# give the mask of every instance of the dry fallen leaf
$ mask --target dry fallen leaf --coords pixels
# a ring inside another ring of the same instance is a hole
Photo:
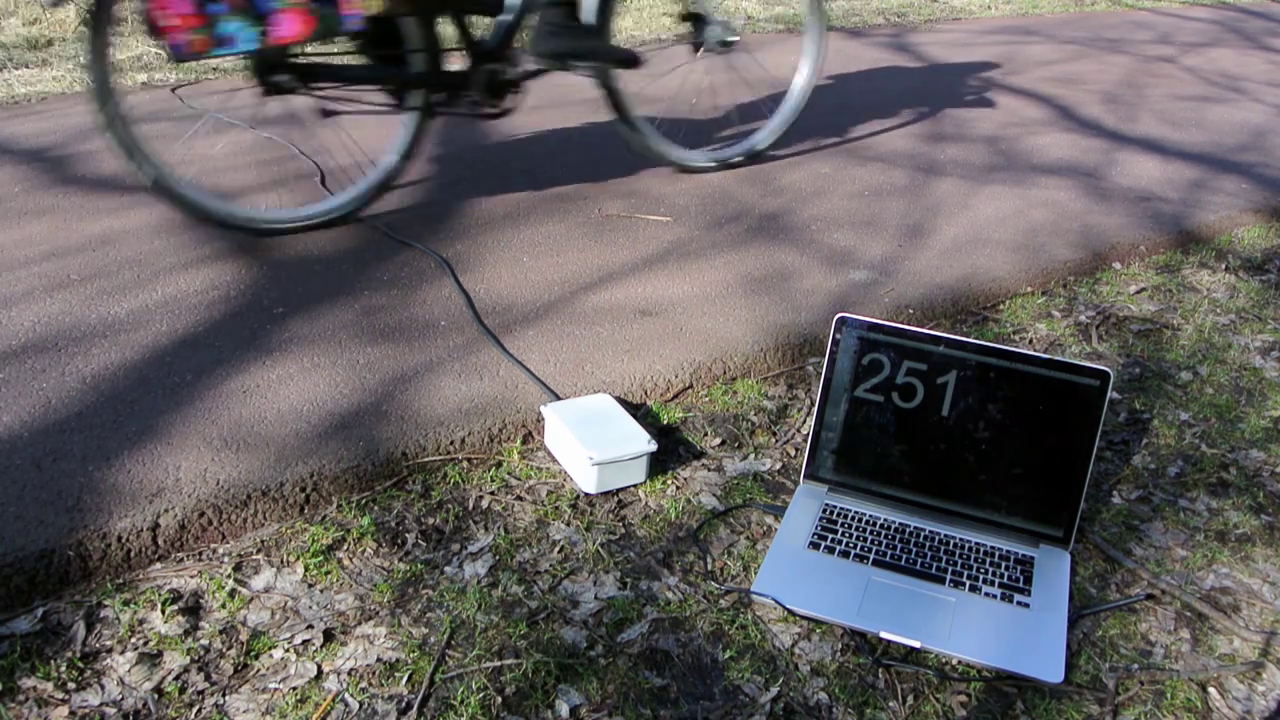
[[[740,477],[765,473],[772,469],[775,465],[773,461],[769,459],[746,458],[738,460],[726,460],[723,465],[724,471],[729,477]]]
[[[22,690],[32,694],[48,698],[55,698],[60,695],[56,687],[53,682],[30,675],[23,675],[17,679],[17,686]]]
[[[488,553],[476,559],[467,561],[463,563],[463,574],[464,580],[476,580],[485,577],[496,561],[493,553]]]
[[[463,554],[468,555],[474,555],[489,547],[495,541],[495,534],[491,532],[482,536],[466,548]]]
[[[323,665],[326,672],[345,672],[358,668],[403,658],[399,642],[387,627],[371,623],[367,623],[355,629],[352,639],[338,650],[334,658]]]
[[[249,579],[247,586],[250,591],[255,594],[270,593],[292,597],[296,597],[304,587],[303,579],[304,575],[302,569],[297,567],[283,568],[277,568],[268,565],[261,568],[259,572]]]
[[[288,691],[306,684],[317,676],[319,669],[318,665],[310,660],[290,657],[274,665],[265,672],[265,687],[273,690]]]
[[[224,715],[237,720],[264,720],[263,711],[264,707],[261,699],[250,690],[246,688],[226,697],[220,709]]]
[[[705,509],[713,511],[717,511],[723,508],[722,502],[713,494],[707,491],[703,491],[696,497],[696,501]]]
[[[756,698],[757,702],[762,705],[769,703],[778,695],[781,689],[781,683],[775,685],[769,690]]]
[[[618,635],[614,642],[620,644],[624,644],[634,640],[647,631],[652,621],[663,616],[655,613],[652,613],[646,617]]]
[[[105,705],[113,705],[121,702],[123,695],[123,688],[117,679],[110,677],[104,677],[96,683],[72,693],[69,704],[72,710],[83,710],[92,709]]]
[[[579,691],[572,687],[567,685],[561,685],[557,687],[557,695],[555,703],[557,715],[562,719],[566,719],[570,717],[574,709],[584,704],[586,700]]]
[[[78,658],[82,654],[85,640],[87,635],[87,625],[85,613],[81,613],[69,632],[68,637],[68,647],[72,657]]]
[[[41,606],[29,612],[11,619],[0,625],[0,638],[18,637],[36,632],[43,627],[42,620],[47,606]]]
[[[568,644],[579,649],[584,649],[590,636],[586,630],[576,625],[567,625],[560,629],[559,634]]]
[[[185,656],[178,652],[166,651],[162,653],[131,651],[110,658],[106,663],[127,688],[142,694],[149,693],[181,669],[191,663]]]
[[[605,606],[603,601],[615,596],[626,595],[618,587],[616,573],[603,573],[589,576],[578,575],[567,578],[558,586],[558,592],[568,597],[577,603],[577,607],[570,614],[571,618],[578,622],[584,621]]]

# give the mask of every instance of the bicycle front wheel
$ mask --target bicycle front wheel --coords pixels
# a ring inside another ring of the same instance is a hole
[[[174,63],[167,47],[148,33],[141,0],[97,0],[92,10],[88,61],[94,97],[107,133],[153,191],[196,219],[259,235],[282,235],[328,225],[351,216],[375,200],[402,171],[417,144],[429,114],[426,89],[399,89],[362,80],[394,76],[368,68],[400,66],[424,75],[436,55],[424,21],[414,16],[373,16],[365,34],[270,50],[272,66],[264,67],[266,52]],[[361,82],[329,81],[330,76],[361,78]],[[279,93],[265,93],[264,81],[274,83]],[[313,73],[303,80],[298,67],[311,67]],[[338,75],[333,67],[354,69],[347,76]]]
[[[600,70],[598,78],[626,136],[641,149],[662,162],[685,171],[713,171],[745,163],[771,148],[800,116],[819,77],[826,50],[827,16],[821,0],[688,0],[685,14],[673,13],[672,0],[613,0],[605,17],[612,42],[639,51],[645,63],[635,70]]]

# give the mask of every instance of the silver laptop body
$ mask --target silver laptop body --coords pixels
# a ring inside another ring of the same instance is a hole
[[[834,319],[799,486],[752,585],[752,591],[774,599],[800,614],[1023,677],[1054,684],[1064,681],[1072,547],[1112,385],[1112,374],[1107,368],[850,314],[840,314]]]

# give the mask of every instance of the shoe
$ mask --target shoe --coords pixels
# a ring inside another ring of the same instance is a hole
[[[545,61],[555,63],[579,63],[603,65],[617,69],[634,69],[643,64],[640,56],[633,51],[608,43],[603,27],[586,25],[581,22],[578,12],[578,0],[545,0],[541,7],[530,43],[530,54]]]

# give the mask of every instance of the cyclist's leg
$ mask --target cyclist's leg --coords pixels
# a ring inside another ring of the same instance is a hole
[[[607,29],[600,22],[606,8],[603,4],[614,0],[543,0],[529,49],[536,56],[551,61],[597,63],[619,68],[635,68],[641,64],[641,58],[635,52],[609,43],[606,36]]]

